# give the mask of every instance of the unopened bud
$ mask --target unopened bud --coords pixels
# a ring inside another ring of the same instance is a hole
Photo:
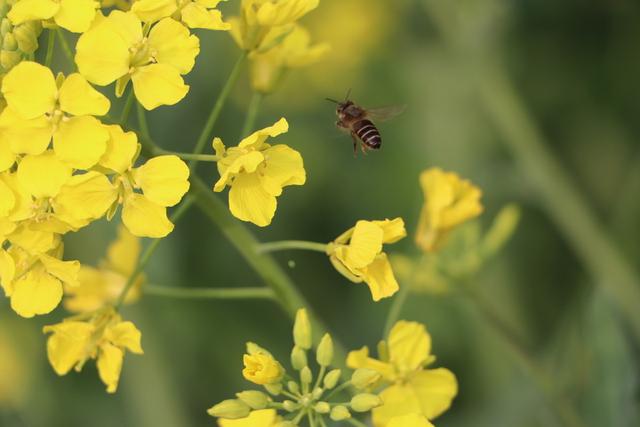
[[[351,399],[350,405],[353,410],[357,412],[366,412],[372,409],[381,405],[382,401],[378,395],[366,393],[362,393],[355,396]]]
[[[236,394],[237,398],[244,403],[248,405],[251,409],[256,410],[265,409],[268,404],[270,399],[268,395],[262,392],[254,390],[244,391]]]
[[[316,356],[318,364],[325,367],[331,365],[333,358],[334,351],[332,338],[329,334],[325,334],[322,338],[320,343],[317,349]]]
[[[215,417],[230,419],[236,419],[243,418],[247,417],[250,413],[251,409],[248,405],[241,401],[236,399],[230,399],[221,402],[208,409],[207,413],[212,416]]]
[[[295,370],[300,370],[308,365],[306,353],[302,348],[296,345],[293,349],[291,355],[291,361],[292,365]]]
[[[330,418],[334,421],[341,421],[347,419],[351,417],[351,415],[347,407],[341,405],[333,408],[332,409],[330,414]]]
[[[286,411],[291,412],[292,412],[296,411],[299,407],[300,405],[297,403],[293,401],[289,400],[285,400],[283,403],[283,407]]]
[[[287,383],[287,387],[289,391],[295,394],[299,394],[300,390],[299,384],[294,381],[288,381]]]
[[[304,309],[299,309],[297,312],[293,330],[294,340],[295,345],[302,348],[306,350],[310,349],[312,345],[312,340],[311,327],[307,311]]]
[[[302,383],[305,384],[310,384],[313,380],[312,372],[311,371],[308,367],[304,367],[300,372],[300,378]]]
[[[323,382],[325,390],[326,389],[333,389],[337,384],[340,379],[341,375],[341,370],[339,369],[334,369],[329,372],[325,377]]]
[[[351,378],[351,382],[356,388],[360,389],[364,389],[370,386],[380,379],[381,375],[376,371],[369,369],[361,368],[354,371]]]
[[[330,412],[331,409],[329,404],[326,402],[321,401],[321,402],[316,403],[314,407],[315,412],[322,414],[326,414]]]

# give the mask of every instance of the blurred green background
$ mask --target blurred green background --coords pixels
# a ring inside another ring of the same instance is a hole
[[[291,131],[278,139],[302,152],[308,176],[307,185],[285,189],[272,225],[265,229],[250,226],[261,241],[292,239],[329,241],[361,219],[404,218],[412,235],[423,200],[417,177],[424,168],[436,166],[459,173],[483,188],[486,211],[479,221],[486,229],[502,206],[515,201],[522,209],[521,222],[505,248],[465,281],[486,305],[459,292],[452,280],[449,293],[419,293],[410,298],[400,317],[425,323],[432,336],[438,366],[449,367],[458,377],[461,389],[451,409],[434,423],[439,427],[478,426],[639,426],[638,342],[621,311],[609,282],[625,281],[636,289],[640,256],[640,101],[640,3],[629,0],[541,1],[471,0],[322,0],[319,9],[303,19],[317,41],[330,41],[334,50],[319,64],[291,72],[281,88],[263,102],[256,125],[260,128],[286,116]],[[0,306],[0,426],[215,426],[205,409],[249,386],[241,377],[243,343],[254,340],[284,360],[288,360],[291,320],[276,306],[266,302],[184,301],[148,296],[123,311],[143,331],[144,356],[127,355],[118,394],[107,396],[91,362],[80,372],[59,379],[47,363],[42,326],[64,318],[63,308],[34,320],[20,319],[3,300]],[[380,340],[390,301],[373,303],[366,287],[349,283],[319,253],[283,252],[276,257],[335,336],[351,350]],[[263,284],[222,234],[194,207],[160,247],[147,271],[150,282],[169,286],[254,286]],[[228,34],[200,31],[202,49],[195,68],[186,78],[192,89],[185,100],[174,107],[162,107],[148,114],[154,138],[166,149],[190,151],[238,53]],[[380,126],[384,141],[382,151],[353,158],[350,138],[334,129],[335,110],[323,97],[341,98],[350,87],[354,101],[369,107],[407,103],[405,114]],[[95,265],[115,235],[115,225],[103,221],[66,238],[66,257]],[[229,145],[236,144],[251,94],[244,72],[214,132]],[[496,326],[496,318],[510,326],[528,351],[525,356]],[[417,256],[412,236],[388,248],[389,252]],[[210,184],[219,176],[212,164],[202,164],[199,171]],[[236,0],[224,5],[227,16],[236,11]]]

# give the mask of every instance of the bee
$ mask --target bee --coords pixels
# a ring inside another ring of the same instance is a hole
[[[358,141],[363,154],[367,154],[367,150],[376,150],[380,148],[382,143],[382,138],[379,131],[372,120],[383,121],[390,119],[398,115],[404,111],[405,106],[395,106],[373,109],[366,109],[359,106],[349,99],[350,91],[349,91],[343,102],[328,98],[326,100],[337,104],[336,112],[338,119],[336,126],[341,129],[350,133],[353,141],[354,155],[357,155]]]

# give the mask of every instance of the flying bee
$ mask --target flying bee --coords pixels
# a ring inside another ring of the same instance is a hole
[[[336,124],[337,127],[350,133],[353,140],[354,155],[357,155],[357,147],[359,141],[362,152],[366,155],[367,150],[376,150],[380,148],[382,143],[382,139],[379,131],[372,120],[383,121],[390,119],[398,115],[404,111],[405,106],[395,106],[373,109],[366,109],[359,106],[349,99],[350,90],[343,102],[328,98],[326,100],[337,104],[336,113],[338,117]]]

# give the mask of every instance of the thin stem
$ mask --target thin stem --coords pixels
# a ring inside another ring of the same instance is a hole
[[[210,139],[212,130],[218,119],[224,105],[230,93],[236,82],[243,64],[247,56],[247,52],[243,52],[236,62],[227,80],[210,113],[198,139],[193,152],[194,154],[198,154],[202,153],[206,143]],[[189,164],[190,169],[193,171],[196,165],[196,161],[192,160]]]
[[[346,421],[352,425],[358,427],[368,427],[366,424],[356,419],[352,418],[348,418]]]
[[[55,34],[55,30],[50,29],[48,32],[48,41],[47,48],[44,65],[47,67],[50,67],[52,63],[53,55],[55,48],[55,42],[56,38]]]
[[[384,332],[383,340],[386,340],[393,326],[398,320],[402,311],[402,309],[410,293],[411,288],[410,284],[406,283],[401,286],[401,287],[398,293],[392,302],[391,306],[387,315]]]
[[[332,397],[338,393],[344,390],[350,386],[351,386],[351,381],[346,381],[332,390],[324,399],[327,401]]]
[[[258,92],[254,92],[251,99],[245,119],[241,133],[240,137],[243,138],[249,135],[253,131],[258,112],[262,101],[264,97],[263,93]]]
[[[61,47],[62,45],[62,50],[67,59],[73,64],[75,65],[73,52],[69,45],[67,40],[63,32],[59,27],[55,31],[58,37]]]
[[[127,95],[120,118],[119,123],[123,126],[125,126],[128,120],[128,118],[132,108],[135,96],[132,87],[130,87],[126,90],[128,91]]]
[[[143,289],[145,294],[153,296],[182,299],[216,299],[223,300],[262,299],[275,300],[275,295],[272,289],[261,287],[233,288],[196,288],[174,287],[162,286],[150,284],[146,284]]]
[[[220,160],[219,156],[214,155],[198,154],[186,153],[169,151],[161,150],[162,154],[174,155],[184,160],[189,160],[199,162],[197,161],[210,162],[216,162]]]
[[[146,112],[144,108],[140,102],[136,102],[136,106],[137,118],[140,129],[140,133],[143,138],[150,140],[151,136],[146,116]]]
[[[257,251],[260,253],[264,253],[287,250],[306,250],[326,253],[327,245],[328,244],[315,242],[296,240],[287,240],[283,241],[279,241],[257,244]]]
[[[160,243],[163,239],[154,239],[145,250],[141,256],[133,273],[129,277],[115,304],[115,308],[118,309],[124,302],[128,293],[140,274],[142,273]],[[193,198],[187,196],[172,214],[169,219],[173,222],[177,221],[180,217],[185,214],[194,202]]]
[[[314,414],[312,411],[309,411],[307,414],[308,419],[310,427],[316,427],[316,424]]]

